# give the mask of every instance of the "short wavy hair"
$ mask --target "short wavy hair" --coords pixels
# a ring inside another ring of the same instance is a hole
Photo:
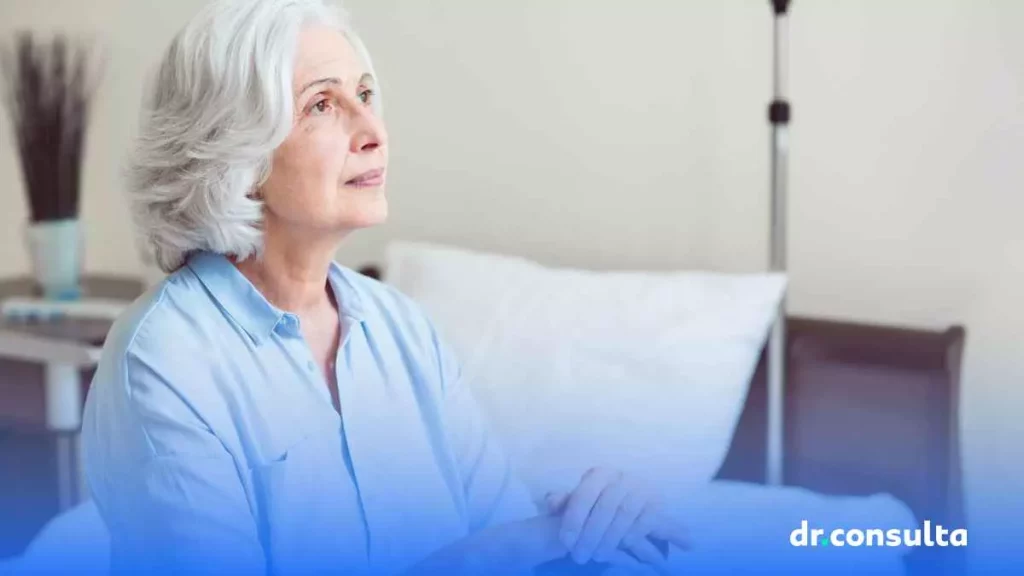
[[[324,0],[213,0],[177,34],[163,58],[143,108],[139,135],[128,163],[127,178],[133,218],[139,230],[146,260],[153,260],[166,273],[179,268],[192,252],[205,250],[245,259],[263,253],[262,203],[254,193],[269,175],[273,151],[288,137],[294,122],[293,70],[300,29],[309,24],[329,25],[344,33],[369,70],[373,67],[364,45],[351,30],[347,14],[339,7]],[[381,100],[375,97],[378,114]]]

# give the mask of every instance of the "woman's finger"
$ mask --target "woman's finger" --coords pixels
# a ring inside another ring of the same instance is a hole
[[[550,514],[561,514],[564,510],[568,502],[570,495],[568,492],[560,491],[554,491],[548,493],[545,498],[545,503]]]
[[[594,555],[595,560],[600,561],[616,552],[620,545],[643,511],[646,503],[645,497],[637,493],[632,493],[627,495],[619,506],[612,524],[608,528]]]
[[[628,537],[623,543],[625,548],[641,562],[654,568],[660,573],[664,574],[668,574],[668,564],[667,557],[649,540],[645,537]]]
[[[623,539],[624,542],[630,542],[642,540],[646,540],[654,528],[658,517],[657,512],[657,505],[651,502],[646,502],[641,509],[637,519],[632,523]]]
[[[619,509],[623,501],[629,494],[627,486],[620,480],[605,487],[586,520],[577,540],[576,546],[572,550],[573,559],[579,564],[584,564],[590,561],[605,535],[615,520]]]
[[[681,549],[689,549],[692,544],[692,540],[688,531],[683,525],[663,514],[657,514],[657,518],[652,522],[651,527],[650,536],[664,540]]]
[[[571,494],[562,519],[561,540],[568,550],[574,549],[586,521],[604,488],[618,479],[620,473],[604,468],[594,468],[584,474],[579,485]]]
[[[608,556],[604,562],[609,567],[601,572],[602,576],[622,575],[637,576],[649,576],[658,574],[655,569],[641,562],[635,557],[623,550],[616,550]]]

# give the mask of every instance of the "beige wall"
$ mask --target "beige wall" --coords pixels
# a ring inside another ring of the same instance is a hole
[[[390,188],[393,216],[388,225],[355,236],[341,254],[348,264],[377,259],[389,238],[429,239],[527,255],[551,263],[598,267],[760,269],[766,261],[768,137],[764,116],[770,81],[770,12],[763,0],[608,2],[577,0],[518,0],[514,2],[350,0],[349,6],[377,62],[394,149]],[[987,498],[1002,477],[1024,478],[1024,346],[1020,335],[1024,317],[1024,232],[1019,222],[1024,213],[1024,38],[1015,30],[1024,19],[1024,3],[1011,0],[903,0],[899,2],[828,1],[795,3],[791,34],[791,85],[796,117],[792,133],[790,232],[791,307],[801,313],[935,327],[962,322],[969,327],[962,417],[971,511],[980,520],[1024,515],[1024,501]],[[136,120],[142,77],[172,33],[202,1],[148,2],[125,0],[7,0],[0,5],[0,26],[62,27],[98,31],[111,48],[110,72],[101,92],[84,184],[88,268],[124,272],[137,270],[118,170]],[[20,236],[24,213],[6,125],[0,122],[0,275],[24,270],[27,265]],[[972,535],[972,550],[985,547],[982,535]]]
[[[134,233],[130,223],[121,178],[124,156],[137,123],[143,80],[174,32],[203,1],[150,2],[127,0],[105,0],[90,2],[75,0],[4,0],[0,5],[0,35],[26,28],[45,31],[63,30],[75,32],[98,41],[107,54],[107,70],[99,90],[87,146],[83,178],[83,217],[86,227],[86,266],[90,270],[138,274],[140,265],[133,247]],[[0,119],[0,275],[27,271],[29,264],[23,241],[27,213],[6,112]]]

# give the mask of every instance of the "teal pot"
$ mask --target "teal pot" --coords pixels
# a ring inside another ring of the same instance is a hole
[[[27,241],[34,277],[45,298],[57,300],[71,300],[79,298],[81,294],[80,280],[81,280],[83,236],[79,219],[70,219],[34,222],[29,225],[27,232]]]

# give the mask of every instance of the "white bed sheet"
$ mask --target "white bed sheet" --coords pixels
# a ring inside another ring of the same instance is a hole
[[[804,519],[821,528],[907,528],[915,526],[913,515],[903,503],[889,496],[851,497],[826,496],[797,488],[764,486],[735,482],[717,481],[666,499],[670,513],[680,518],[692,533],[693,549],[684,553],[673,552],[669,558],[675,574],[854,574],[872,576],[905,576],[901,550],[893,548],[802,549],[789,546],[789,535]],[[94,504],[86,503],[49,523],[29,547],[23,559],[0,564],[0,576],[27,576],[53,572],[54,558],[59,558],[67,573],[90,576],[103,576],[109,572],[109,538]]]

